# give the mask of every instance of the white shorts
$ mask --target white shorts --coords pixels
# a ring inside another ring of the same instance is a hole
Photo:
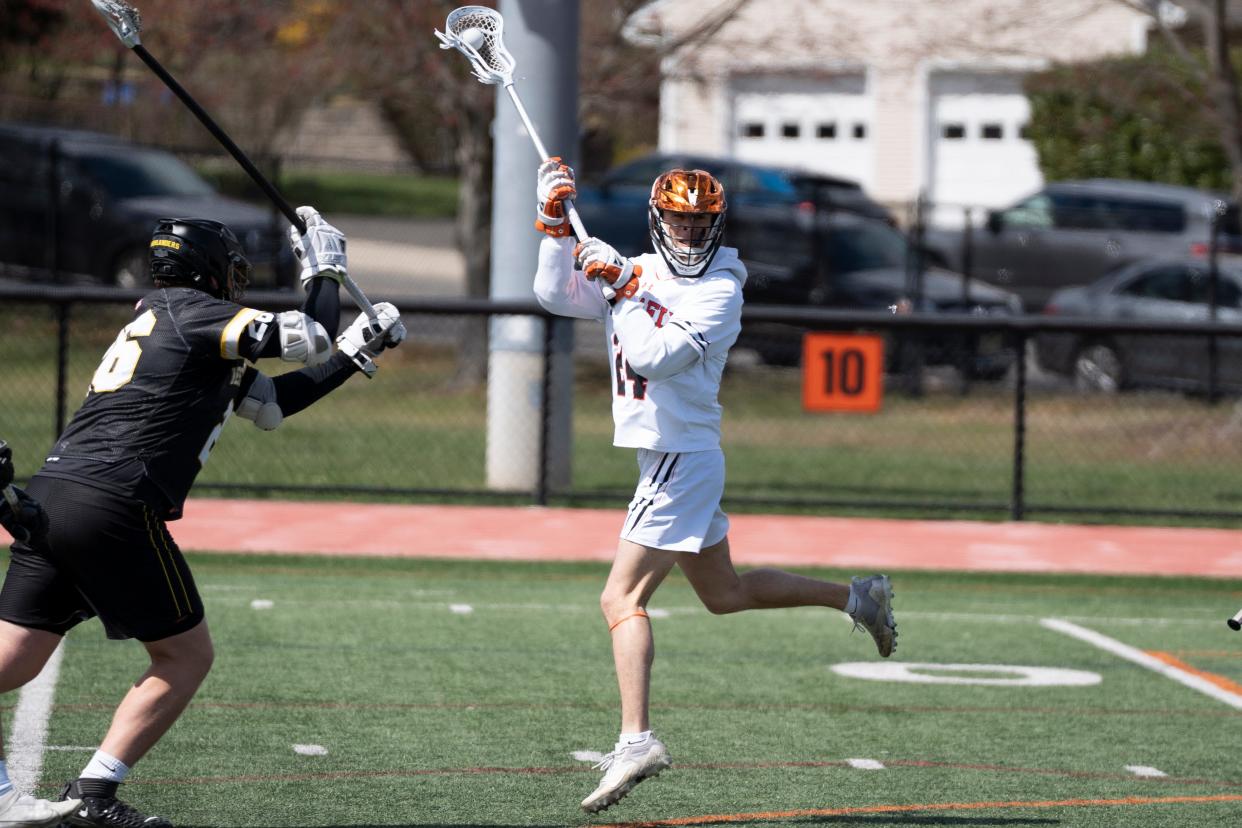
[[[720,507],[725,481],[724,455],[720,449],[681,453],[668,453],[638,448],[637,456],[640,478],[621,533],[621,538],[650,548],[697,553],[703,548],[717,544],[727,536],[730,521]]]

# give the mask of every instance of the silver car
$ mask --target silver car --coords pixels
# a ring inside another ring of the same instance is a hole
[[[1057,289],[1088,284],[1121,264],[1161,257],[1207,257],[1213,217],[1219,216],[1218,248],[1227,252],[1242,252],[1242,226],[1237,205],[1225,196],[1192,188],[1158,183],[1104,179],[1054,182],[1006,209],[989,212],[984,227],[974,229],[969,238],[973,276],[1019,294],[1028,310],[1037,312]],[[961,230],[928,229],[924,245],[937,260],[954,270],[963,271],[966,241]]]
[[[1035,341],[1038,360],[1043,369],[1072,377],[1076,385],[1084,390],[1115,391],[1129,387],[1158,387],[1198,392],[1208,387],[1208,340],[1201,336],[1187,336],[1058,332],[1038,334]],[[1198,258],[1141,261],[1121,266],[1087,286],[1062,289],[1054,293],[1044,309],[1045,315],[1084,318],[1100,321],[1171,323],[1207,323],[1210,318],[1209,298],[1210,276],[1207,264]],[[1242,265],[1221,264],[1217,292],[1217,321],[1227,324],[1242,324]],[[1218,338],[1218,389],[1242,392],[1242,338],[1226,336]]]

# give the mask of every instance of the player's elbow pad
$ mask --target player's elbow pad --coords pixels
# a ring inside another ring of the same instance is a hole
[[[237,416],[250,420],[259,428],[266,431],[274,430],[283,422],[284,414],[278,402],[275,386],[271,378],[260,373],[253,382],[245,397],[237,407]]]
[[[281,350],[280,357],[283,361],[303,363],[310,368],[325,363],[332,353],[332,341],[321,324],[300,311],[286,311],[279,314],[278,322]]]

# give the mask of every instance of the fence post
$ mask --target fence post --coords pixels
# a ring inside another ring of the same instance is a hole
[[[1210,224],[1209,247],[1208,253],[1209,279],[1208,287],[1209,321],[1214,324],[1218,321],[1219,251],[1219,233],[1222,214],[1225,208],[1224,202],[1218,200],[1214,203]],[[1216,334],[1208,334],[1208,400],[1210,404],[1218,403],[1220,399],[1219,388],[1219,349]]]
[[[50,274],[50,282],[55,283],[60,281],[59,267],[60,263],[59,247],[60,243],[60,204],[62,184],[60,174],[60,139],[54,139],[48,146],[48,166],[47,177],[48,201],[46,217],[45,265]]]
[[[66,425],[69,335],[71,303],[66,301],[57,304],[57,321],[58,325],[57,344],[57,378],[56,401],[56,427],[54,440],[58,440]]]
[[[1026,352],[1027,338],[1025,330],[1020,330],[1015,333],[1017,341],[1014,420],[1015,428],[1013,471],[1010,514],[1011,520],[1020,521],[1024,519],[1025,513],[1024,471],[1026,426]]]

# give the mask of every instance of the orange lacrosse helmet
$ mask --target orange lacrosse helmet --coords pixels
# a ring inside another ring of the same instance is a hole
[[[704,273],[722,243],[726,206],[724,188],[715,177],[703,170],[673,169],[659,176],[653,184],[650,200],[649,227],[653,244],[675,274],[684,277],[698,277]]]

